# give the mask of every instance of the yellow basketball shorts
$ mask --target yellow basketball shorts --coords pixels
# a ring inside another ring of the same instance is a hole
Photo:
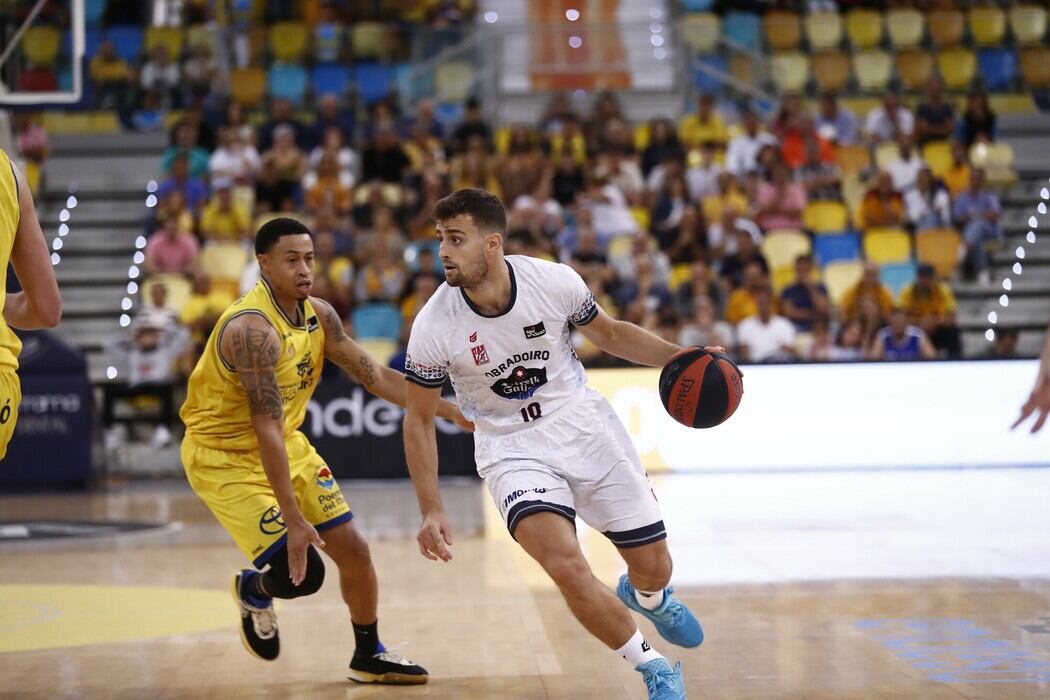
[[[20,404],[22,396],[19,377],[15,371],[0,371],[0,460],[5,458],[9,443],[14,434]]]
[[[265,566],[273,554],[284,546],[286,539],[286,527],[275,496],[264,471],[257,451],[229,451],[206,447],[187,434],[182,444],[181,457],[189,483],[256,568]],[[351,520],[353,516],[328,466],[301,432],[296,431],[286,441],[292,485],[297,502],[305,517],[319,532]]]

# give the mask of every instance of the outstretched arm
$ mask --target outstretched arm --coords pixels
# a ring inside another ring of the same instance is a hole
[[[664,340],[658,336],[629,322],[612,319],[600,306],[597,314],[592,321],[580,327],[580,331],[597,347],[610,354],[640,365],[655,367],[662,367],[681,348],[677,345]]]

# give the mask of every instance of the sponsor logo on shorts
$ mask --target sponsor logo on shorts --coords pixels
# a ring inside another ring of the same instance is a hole
[[[259,522],[259,529],[263,534],[272,535],[277,534],[285,530],[285,524],[282,513],[276,504],[265,511],[261,516]]]
[[[345,507],[345,501],[343,495],[338,491],[321,494],[317,497],[318,503],[321,505],[323,513],[328,514],[340,510]]]
[[[503,398],[515,400],[525,400],[532,397],[538,389],[548,382],[546,368],[527,368],[519,366],[514,368],[508,376],[493,383],[490,387],[494,393]]]
[[[477,346],[471,347],[471,350],[475,364],[479,366],[481,365],[488,364],[490,361],[487,351],[484,344]]]
[[[335,483],[333,475],[330,469],[326,465],[322,464],[318,468],[316,479],[317,486],[327,489],[332,489]]]
[[[519,489],[512,492],[506,496],[501,507],[505,510],[512,503],[522,496],[528,493],[544,494],[548,490],[544,487],[537,487],[539,488],[525,489]]]
[[[545,335],[546,331],[545,327],[542,321],[534,325],[523,327],[524,334],[526,339],[534,339]]]

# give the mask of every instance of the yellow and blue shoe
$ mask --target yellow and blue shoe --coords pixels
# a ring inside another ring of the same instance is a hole
[[[616,592],[618,596],[627,607],[641,614],[652,621],[659,634],[670,643],[687,648],[697,647],[703,642],[704,636],[700,623],[684,604],[673,596],[673,587],[664,588],[664,600],[656,610],[649,610],[639,605],[635,596],[635,590],[626,573],[621,576]]]
[[[428,673],[425,669],[417,664],[381,647],[381,651],[372,656],[355,653],[350,663],[349,678],[357,683],[371,683],[395,685],[407,685],[426,684],[429,678]]]
[[[231,587],[233,596],[238,606],[241,618],[241,639],[246,649],[253,655],[262,660],[271,661],[278,657],[280,648],[278,629],[272,600],[263,605],[258,605],[259,601],[250,601],[245,586],[246,579],[258,573],[245,568],[234,575]]]
[[[681,662],[676,663],[673,668],[665,658],[657,658],[636,667],[635,670],[641,672],[647,688],[649,700],[686,700],[684,684],[681,674]]]

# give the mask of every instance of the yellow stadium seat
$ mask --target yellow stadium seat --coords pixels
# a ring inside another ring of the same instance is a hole
[[[927,263],[933,266],[940,277],[950,277],[958,262],[958,252],[962,242],[961,236],[953,229],[927,229],[916,233],[916,255],[920,263]]]
[[[1015,41],[1021,44],[1037,44],[1042,42],[1047,30],[1047,10],[1037,5],[1021,5],[1011,8],[1009,15],[1009,22]]]
[[[497,153],[504,155],[508,152],[509,148],[511,132],[510,127],[505,126],[497,129],[495,134],[494,143]]]
[[[976,167],[985,169],[989,184],[997,185],[1010,184],[1016,180],[1016,174],[1013,167],[1014,155],[1013,148],[1004,142],[985,143],[977,142],[971,147],[969,152],[971,164]]]
[[[772,72],[774,83],[781,92],[799,92],[803,90],[808,79],[809,71],[809,58],[804,54],[798,51],[785,53],[775,54],[772,59]]]
[[[807,229],[816,233],[831,233],[843,231],[849,229],[849,214],[844,203],[829,201],[815,201],[807,204],[803,212],[803,226]]]
[[[385,366],[398,350],[398,346],[397,342],[389,339],[365,338],[355,338],[355,342],[375,360]]]
[[[634,148],[639,152],[643,151],[649,146],[649,127],[648,123],[644,122],[638,124],[633,128],[632,137]]]
[[[182,30],[176,27],[160,26],[151,26],[146,29],[144,40],[144,50],[148,56],[159,46],[163,46],[167,49],[169,57],[177,61],[182,52],[183,38]]]
[[[140,298],[144,300],[151,299],[152,288],[157,285],[162,285],[166,288],[167,294],[165,307],[179,312],[192,293],[192,284],[186,276],[172,273],[160,273],[151,275],[144,281],[140,289]]]
[[[354,56],[358,58],[379,58],[385,53],[385,47],[387,32],[386,26],[378,22],[359,22],[353,26],[351,34],[352,47]]]
[[[934,60],[931,54],[922,49],[909,49],[899,51],[896,56],[896,65],[899,78],[903,87],[908,90],[923,90],[929,83],[933,75]]]
[[[795,282],[796,274],[794,264],[772,268],[771,281],[774,293],[778,295],[787,287]]]
[[[712,13],[691,13],[685,15],[681,22],[680,28],[682,39],[687,47],[696,53],[710,53],[717,47],[721,35],[720,20],[718,16]]]
[[[201,269],[214,281],[239,281],[247,263],[247,250],[242,244],[231,242],[209,242],[202,247],[200,258]]]
[[[836,51],[825,51],[814,55],[812,61],[812,70],[817,87],[821,91],[840,91],[848,84],[850,77],[850,65],[848,57],[843,53]]]
[[[843,199],[849,212],[852,220],[856,220],[856,214],[860,209],[861,203],[866,192],[866,185],[857,174],[845,173],[842,180],[842,186]]]
[[[1038,47],[1026,47],[1021,50],[1020,61],[1021,72],[1028,87],[1032,89],[1040,89],[1050,87],[1050,48],[1043,46]]]
[[[755,61],[749,55],[737,53],[734,53],[729,60],[729,72],[733,77],[742,82],[749,84],[755,84],[759,82],[759,76]]]
[[[60,50],[61,36],[58,30],[54,27],[41,25],[28,28],[22,38],[22,52],[29,63],[35,66],[52,66]]]
[[[900,160],[900,155],[898,147],[896,143],[892,141],[884,141],[875,146],[875,163],[877,168],[881,170],[887,168],[890,164]]]
[[[475,74],[473,66],[468,61],[450,61],[441,64],[436,70],[435,81],[438,98],[443,101],[465,101],[474,91]]]
[[[631,255],[633,234],[618,235],[610,240],[607,247],[607,254],[610,259],[617,258],[627,257]]]
[[[230,71],[230,91],[232,99],[243,106],[253,107],[261,103],[266,91],[266,72],[260,68],[247,68],[245,69],[235,69]]]
[[[795,259],[800,255],[811,252],[810,240],[806,235],[798,231],[772,231],[764,237],[761,244],[761,249],[764,256],[771,269],[794,265]]]
[[[644,207],[635,206],[630,208],[630,212],[641,230],[646,232],[650,231],[651,217],[650,211]]]
[[[871,163],[871,157],[868,147],[860,145],[839,145],[836,149],[836,161],[843,173],[848,174],[854,174],[870,167]]]
[[[781,11],[770,11],[763,16],[763,29],[767,45],[774,50],[789,50],[798,48],[801,37],[801,25],[798,13]]]
[[[937,177],[941,177],[950,167],[952,163],[951,144],[947,141],[930,141],[923,146],[922,155],[923,159],[929,166],[933,174]]]
[[[889,227],[887,228],[873,228],[866,231],[863,240],[863,248],[866,259],[880,264],[899,262],[905,262],[911,259],[911,244],[909,236],[903,229]]]
[[[930,12],[927,16],[927,24],[932,41],[937,46],[941,47],[956,46],[961,42],[964,30],[964,18],[962,12],[957,9],[941,9]]]
[[[687,281],[692,277],[692,266],[688,263],[678,263],[672,266],[669,281],[669,287],[670,291],[675,292]]]
[[[858,84],[862,90],[876,92],[883,91],[887,86],[892,75],[892,61],[888,53],[878,50],[866,50],[853,53],[853,70]]]
[[[949,89],[965,89],[971,86],[977,66],[976,56],[974,52],[968,49],[959,48],[955,49],[942,50],[937,57],[938,67],[945,84]]]
[[[306,53],[309,40],[309,29],[305,24],[297,22],[278,22],[271,26],[269,35],[270,49],[277,61],[292,63],[300,62]]]
[[[905,48],[918,46],[922,40],[925,26],[923,14],[915,9],[908,8],[906,9],[894,9],[889,11],[886,18],[887,29],[892,45],[897,48]]]
[[[1000,44],[1004,38],[1006,26],[1006,16],[1002,8],[995,6],[984,5],[971,8],[968,17],[969,29],[975,43],[979,46],[988,46]]]
[[[836,48],[841,43],[843,30],[841,15],[836,12],[820,12],[807,15],[804,20],[806,35],[812,49]]]
[[[846,30],[853,48],[870,48],[878,46],[881,42],[883,31],[883,15],[879,12],[871,10],[857,9],[848,13],[846,17]]]
[[[854,286],[861,280],[863,273],[863,263],[859,261],[837,261],[824,266],[822,273],[822,278],[830,299],[836,306],[840,305],[847,291]]]
[[[210,28],[204,24],[197,24],[189,27],[186,32],[185,42],[188,49],[191,50],[199,48],[205,48],[212,51],[213,39]]]

